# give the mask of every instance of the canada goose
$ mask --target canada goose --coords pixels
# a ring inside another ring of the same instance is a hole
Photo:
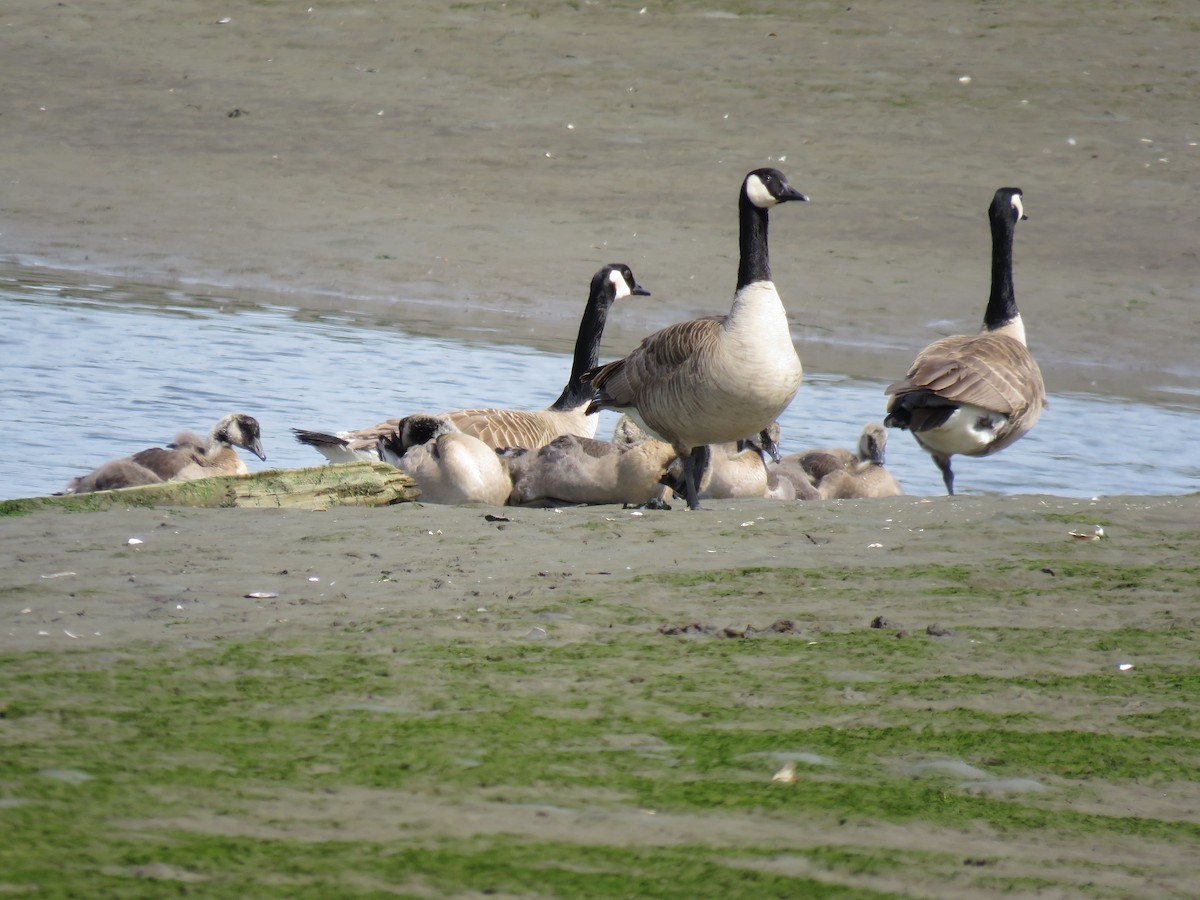
[[[868,423],[862,428],[856,452],[841,448],[811,450],[785,457],[777,467],[781,475],[792,481],[801,499],[861,499],[903,495],[903,490],[890,473],[884,468],[887,432],[879,423]]]
[[[878,423],[867,423],[861,431],[856,451],[840,448],[814,449],[790,455],[784,459],[788,463],[793,463],[803,469],[813,483],[817,483],[830,474],[864,462],[872,462],[884,465],[887,437],[886,429]]]
[[[420,499],[433,504],[471,504],[504,505],[513,487],[506,468],[497,456],[496,451],[474,436],[460,432],[448,416],[432,416],[417,414],[401,420],[399,429],[381,438],[377,445],[378,458],[395,466],[413,478],[421,492]]]
[[[820,493],[811,478],[801,465],[792,457],[785,457],[777,463],[771,464],[768,468],[777,477],[787,481],[792,485],[795,498],[799,500],[808,500],[821,499]]]
[[[756,438],[710,445],[710,458],[697,486],[700,499],[722,499],[761,498],[785,500],[795,500],[797,495],[791,481],[779,475],[774,464],[768,465],[767,458],[772,452],[776,454],[780,431],[778,423],[773,423]],[[676,478],[680,493],[684,493],[687,488]],[[681,475],[681,465],[674,468],[673,474]],[[763,443],[772,449],[765,449]]]
[[[860,437],[856,456],[852,456],[848,463],[815,479],[815,467],[809,470],[809,474],[814,476],[821,499],[857,499],[902,496],[904,491],[885,466],[887,435],[886,429],[879,423],[872,422],[864,425]]]
[[[1018,440],[1035,424],[1047,402],[1041,372],[1026,348],[1025,330],[1015,299],[1012,270],[1012,250],[1016,221],[1025,218],[1020,188],[997,189],[989,209],[992,243],[991,289],[981,331],[976,335],[947,337],[928,345],[917,357],[903,380],[886,387],[885,394],[890,396],[884,425],[911,430],[919,445],[931,454],[942,475],[948,494],[955,494],[951,455],[988,456]]]
[[[582,382],[582,373],[596,365],[603,332],[609,310],[615,301],[632,295],[649,296],[650,292],[638,284],[627,264],[611,264],[603,267],[592,277],[588,299],[578,332],[570,378],[557,400],[545,410],[527,411],[500,409],[465,409],[442,413],[463,433],[476,437],[493,448],[520,447],[536,450],[563,433],[593,437],[599,417],[589,414],[588,406],[594,391]],[[396,433],[402,419],[392,419],[371,427],[335,434],[293,429],[298,441],[313,447],[334,463],[374,458],[379,440]]]
[[[510,501],[514,506],[544,499],[565,503],[646,503],[661,490],[660,480],[677,453],[669,443],[651,439],[627,445],[564,434],[537,451],[510,457],[509,463],[514,485]]]
[[[829,474],[820,481],[817,487],[821,499],[859,499],[903,496],[903,489],[887,469],[881,464],[870,461],[857,463]]]
[[[79,493],[110,488],[86,487],[91,484],[105,483],[114,486],[134,486],[134,484],[117,484],[121,480],[131,480],[137,484],[150,484],[142,470],[149,471],[157,481],[180,480],[193,480],[220,475],[246,474],[249,470],[233,448],[237,446],[249,450],[265,462],[266,458],[261,446],[259,422],[251,416],[241,413],[230,413],[216,423],[206,439],[190,431],[180,432],[166,448],[149,448],[125,458],[107,463],[87,475],[71,480],[66,489],[66,493]]]
[[[790,336],[786,313],[771,278],[768,248],[768,209],[782,202],[809,199],[789,185],[784,174],[774,169],[756,169],[746,176],[739,192],[739,239],[740,257],[736,290],[729,314],[677,323],[650,335],[628,356],[583,374],[598,392],[588,411],[611,409],[627,412],[653,433],[672,444],[683,461],[685,491],[689,509],[698,509],[697,467],[702,471],[708,455],[705,445],[737,440],[756,433],[778,418],[794,397],[802,378],[802,367]]]
[[[744,441],[712,445],[709,464],[698,488],[701,498],[721,499],[756,498],[795,500],[797,496],[791,481],[774,471],[775,465],[768,466],[765,459],[766,452],[756,442]]]
[[[70,494],[100,491],[162,483],[163,479],[145,467],[140,465],[129,458],[124,458],[106,462],[88,474],[74,478],[68,484],[63,493]]]

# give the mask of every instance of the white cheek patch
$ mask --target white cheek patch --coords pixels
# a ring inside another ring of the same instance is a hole
[[[615,289],[615,299],[621,299],[631,296],[631,289],[623,275],[619,270],[614,269],[610,274],[609,279]]]
[[[766,186],[757,175],[751,175],[746,182],[746,194],[751,203],[760,208],[770,208],[779,202],[771,193]]]
[[[1024,218],[1023,205],[1021,196],[1014,194],[1011,199],[1011,203],[1017,214],[1017,219],[1018,221]]]

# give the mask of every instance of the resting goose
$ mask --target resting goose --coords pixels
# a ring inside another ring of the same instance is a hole
[[[698,488],[701,498],[721,499],[760,498],[787,500],[795,500],[797,496],[792,482],[775,471],[775,465],[768,466],[765,459],[766,451],[753,441],[723,443],[712,446],[709,464]]]
[[[536,450],[562,434],[575,434],[590,437],[595,435],[598,417],[588,412],[594,390],[582,381],[583,373],[597,364],[603,331],[609,311],[615,301],[632,295],[649,296],[650,292],[638,284],[629,267],[623,264],[610,264],[600,269],[592,278],[589,295],[578,333],[570,378],[557,400],[545,410],[527,411],[500,409],[465,409],[443,413],[460,432],[473,436],[495,449],[521,447]],[[379,440],[397,432],[401,419],[392,419],[371,427],[335,434],[293,429],[298,441],[313,447],[335,463],[375,458]]]
[[[1025,330],[1015,299],[1012,270],[1012,250],[1016,221],[1025,218],[1020,188],[1002,188],[996,191],[989,209],[992,243],[991,290],[980,334],[947,337],[928,345],[917,357],[905,378],[884,390],[890,396],[884,425],[911,430],[919,445],[931,454],[942,475],[948,494],[955,494],[951,455],[988,456],[1012,444],[1033,427],[1047,402],[1041,372],[1026,348]]]
[[[899,484],[884,466],[887,434],[883,426],[877,423],[869,423],[864,426],[859,439],[857,455],[845,449],[808,451],[798,455],[797,463],[807,474],[815,486],[820,499],[858,499],[903,496],[903,491]]]
[[[588,412],[610,409],[625,411],[652,433],[671,443],[683,461],[685,493],[690,510],[700,508],[696,481],[708,458],[706,445],[738,440],[757,433],[776,420],[794,397],[802,378],[802,366],[793,344],[785,310],[771,278],[768,248],[768,209],[782,202],[809,199],[791,186],[781,171],[767,168],[754,170],[745,177],[739,195],[739,263],[737,285],[730,313],[677,323],[650,335],[628,356],[583,374],[598,392]]]
[[[627,445],[564,434],[539,450],[510,456],[508,460],[513,486],[510,503],[518,505],[541,501],[594,504],[613,503],[643,504],[658,495],[662,487],[660,481],[677,454],[669,443],[651,439]]]
[[[504,505],[513,487],[506,468],[493,449],[477,438],[459,431],[449,417],[418,414],[400,420],[398,429],[380,439],[377,444],[377,456],[409,475],[421,490],[420,499],[428,503],[455,505],[477,503],[492,505]]]
[[[884,465],[887,437],[886,429],[878,423],[865,424],[861,432],[856,451],[843,448],[827,448],[809,450],[787,456],[781,461],[781,465],[800,467],[814,484],[832,473],[866,462],[873,462],[879,465]]]
[[[776,464],[767,464],[767,456],[778,452],[777,447],[780,431],[778,423],[773,423],[756,438],[711,445],[708,463],[700,477],[697,488],[700,499],[743,499],[760,498],[784,500],[795,500],[797,495],[791,481],[779,475]],[[671,476],[667,481],[679,495],[686,495],[686,488],[682,480],[682,462],[672,465]]]
[[[883,465],[867,461],[858,463],[831,473],[821,480],[817,487],[821,499],[864,499],[903,496],[903,490],[897,481]]]
[[[162,483],[163,479],[145,467],[140,465],[129,458],[124,458],[106,462],[88,474],[73,478],[62,492],[68,494],[85,493]]]
[[[166,448],[149,448],[125,458],[106,463],[91,473],[72,480],[65,489],[65,493],[79,493],[148,484],[172,480],[194,480],[221,475],[247,474],[248,468],[232,447],[236,446],[249,450],[265,462],[266,458],[261,446],[259,422],[251,416],[240,413],[230,413],[217,422],[206,439],[190,431],[180,432]],[[154,479],[148,480],[147,472]]]

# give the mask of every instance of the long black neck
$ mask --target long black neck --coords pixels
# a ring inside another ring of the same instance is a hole
[[[1015,223],[1014,211],[1008,203],[1001,208],[993,211],[990,217],[992,237],[992,262],[991,289],[984,319],[984,327],[990,330],[1000,327],[1015,318],[1018,314],[1013,282],[1012,257]]]
[[[581,321],[574,352],[573,363],[569,380],[559,397],[549,408],[558,411],[575,409],[593,398],[595,391],[590,384],[584,384],[582,380],[583,373],[597,366],[599,355],[599,350],[608,313],[615,298],[615,290],[608,278],[600,278],[599,283],[594,279],[591,288],[588,301]]]
[[[739,240],[740,254],[737,289],[739,291],[749,284],[758,281],[771,281],[768,245],[768,211],[755,205],[747,198],[744,189],[739,198]]]

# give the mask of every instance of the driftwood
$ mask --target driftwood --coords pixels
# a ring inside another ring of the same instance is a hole
[[[411,478],[387,463],[365,462],[257,472],[246,475],[223,476],[191,481],[179,481],[91,493],[48,496],[0,501],[0,515],[11,515],[46,507],[55,507],[73,510],[100,510],[118,506],[165,506],[317,509],[339,506],[385,506],[416,499],[419,493]]]

